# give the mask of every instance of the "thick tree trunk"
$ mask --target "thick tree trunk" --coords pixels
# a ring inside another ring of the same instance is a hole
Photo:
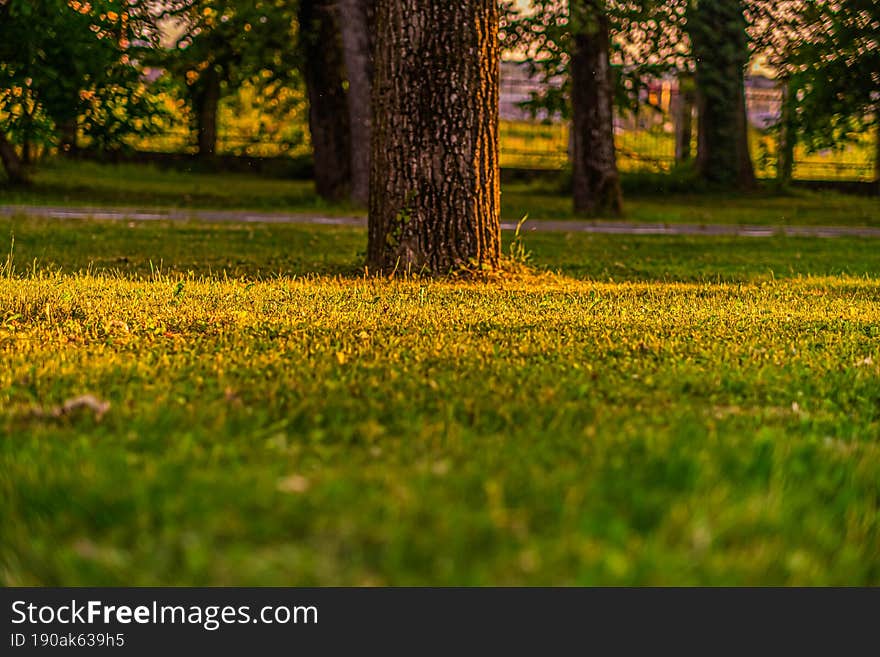
[[[198,81],[195,98],[196,123],[198,155],[204,158],[209,158],[216,154],[218,130],[218,123],[217,118],[221,91],[220,86],[220,78],[214,67],[208,67]]]
[[[372,28],[374,20],[374,0],[338,0],[337,4],[348,83],[347,98],[349,114],[351,141],[351,198],[356,203],[367,206],[369,199],[370,158],[371,140],[371,113],[370,104],[373,68],[372,59]]]
[[[715,0],[711,2],[690,3],[688,14],[688,30],[696,63],[696,76],[698,103],[698,145],[697,168],[698,174],[704,181],[729,187],[750,188],[755,185],[754,171],[749,152],[747,118],[745,102],[744,73],[749,54],[745,19],[741,0]]]
[[[29,183],[26,167],[16,152],[15,148],[6,138],[1,132],[0,135],[0,157],[9,182],[13,184],[20,185]]]
[[[693,114],[695,103],[695,91],[692,76],[681,74],[679,78],[678,93],[676,98],[674,114],[675,128],[675,163],[681,164],[690,160],[692,156],[691,144],[693,135]]]
[[[575,214],[590,215],[622,215],[622,196],[616,160],[613,127],[613,81],[610,60],[610,45],[608,20],[600,0],[570,0],[570,23],[572,27],[573,49],[571,60],[572,89],[573,179],[573,195]]]
[[[500,63],[498,34],[499,12],[497,0],[378,0],[377,8],[368,258],[370,267],[378,271],[412,271],[441,275],[462,269],[495,268],[500,262],[498,119]]]
[[[322,197],[329,200],[342,200],[348,196],[351,178],[351,149],[349,116],[345,90],[344,59],[340,33],[332,0],[301,0],[299,9],[300,45],[303,64],[303,73],[309,104],[309,126],[313,150],[316,191]]]

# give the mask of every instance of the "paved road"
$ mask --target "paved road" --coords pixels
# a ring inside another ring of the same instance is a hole
[[[24,215],[71,220],[83,219],[139,221],[182,221],[193,220],[207,222],[309,224],[366,227],[366,219],[362,217],[341,217],[307,214],[264,213],[235,210],[146,209],[118,207],[64,207],[21,205],[0,205],[0,216]],[[701,235],[712,236],[725,235],[751,237],[770,237],[776,235],[819,237],[842,237],[880,238],[880,227],[735,225],[711,224],[648,224],[625,221],[531,220],[524,225],[523,231],[574,232],[639,235]],[[502,222],[502,230],[515,230],[516,222]]]

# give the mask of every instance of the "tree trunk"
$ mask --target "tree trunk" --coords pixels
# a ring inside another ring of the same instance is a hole
[[[0,157],[9,182],[16,185],[28,184],[29,180],[26,168],[16,152],[15,148],[6,138],[1,132],[0,135]]]
[[[698,144],[697,171],[700,178],[708,182],[732,188],[746,189],[755,186],[754,170],[749,152],[747,116],[745,102],[744,73],[749,57],[748,38],[741,0],[715,0],[711,2],[690,3],[688,11],[688,30],[696,63],[696,78],[698,102]]]
[[[880,194],[880,109],[876,110],[877,120],[875,120],[875,150],[874,173],[874,179],[877,189],[878,194]]]
[[[351,141],[351,198],[355,203],[366,206],[369,201],[370,156],[371,142],[371,118],[370,103],[373,71],[371,34],[374,21],[373,0],[337,0],[345,64],[348,80],[347,101],[349,114]]]
[[[498,141],[500,54],[498,35],[499,12],[497,0],[378,0],[377,7],[368,257],[370,267],[378,271],[414,271],[440,275],[463,269],[497,267],[500,259],[500,194]]]
[[[340,32],[333,7],[333,0],[301,0],[299,9],[300,43],[303,73],[309,104],[309,126],[313,150],[316,192],[323,198],[330,200],[344,200],[348,195],[351,178],[351,150],[349,117],[345,90],[344,61]]]
[[[613,126],[613,81],[610,60],[610,44],[608,19],[599,0],[570,0],[570,23],[573,34],[573,50],[571,60],[572,92],[573,176],[573,196],[575,213],[581,215],[611,215],[618,216],[622,214],[622,196],[616,160]]]
[[[198,156],[205,158],[213,157],[216,153],[217,139],[218,135],[217,120],[221,89],[220,88],[220,76],[213,67],[209,65],[196,83],[195,100]]]
[[[25,167],[29,167],[32,163],[32,148],[30,132],[29,131],[25,131],[22,137],[21,146],[21,154],[20,158],[22,163]]]
[[[31,102],[32,95],[26,92],[26,99],[23,105],[23,128],[21,136],[21,149],[20,160],[25,169],[29,168],[32,163],[31,139],[34,125],[33,116],[33,109],[36,105],[36,101]]]
[[[794,151],[796,136],[793,121],[793,90],[787,81],[782,88],[782,97],[780,121],[778,127],[777,160],[777,184],[781,187],[786,187],[791,183],[793,175]]]
[[[59,150],[63,153],[72,154],[77,153],[78,147],[78,126],[76,118],[64,120],[59,126],[60,136]]]
[[[692,156],[691,145],[693,134],[693,114],[695,102],[695,93],[692,76],[684,74],[680,74],[679,79],[678,92],[675,105],[675,163],[681,164],[690,160]]]

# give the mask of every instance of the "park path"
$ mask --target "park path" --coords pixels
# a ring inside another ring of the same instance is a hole
[[[362,217],[293,213],[263,213],[244,210],[203,210],[164,208],[151,210],[122,207],[71,207],[32,205],[0,205],[0,216],[24,215],[57,219],[80,220],[84,219],[130,221],[195,221],[225,223],[303,224],[366,227],[366,219]],[[880,238],[880,227],[707,224],[677,224],[639,223],[626,221],[540,220],[530,220],[523,227],[523,232],[574,232],[633,235],[672,235],[766,237],[778,235],[830,238],[841,237]],[[516,229],[516,222],[503,221],[500,228],[508,231]]]

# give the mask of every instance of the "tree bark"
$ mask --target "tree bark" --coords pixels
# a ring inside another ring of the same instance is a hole
[[[78,149],[78,124],[76,118],[64,120],[59,126],[60,136],[59,150],[63,153],[70,154],[75,154]]]
[[[373,71],[371,34],[374,21],[374,0],[338,0],[337,4],[348,83],[347,98],[351,139],[351,198],[355,203],[366,206],[369,201],[370,159],[371,139],[371,113],[370,104]]]
[[[378,271],[412,271],[442,275],[453,271],[496,268],[500,260],[500,194],[498,141],[500,54],[498,35],[499,13],[497,0],[377,0],[376,39],[368,255],[369,266]]]
[[[32,163],[32,145],[30,132],[27,131],[22,135],[20,160],[25,167],[29,167]]]
[[[309,103],[309,126],[313,150],[316,192],[323,198],[330,200],[343,200],[348,196],[351,178],[351,149],[349,115],[344,84],[345,80],[344,59],[340,33],[333,5],[333,0],[301,0],[299,8],[300,44],[303,74]]]
[[[26,168],[17,153],[14,146],[10,143],[2,133],[0,133],[0,157],[9,182],[16,185],[28,184],[29,180]]]
[[[745,189],[755,186],[754,170],[749,151],[747,117],[745,101],[744,73],[749,57],[748,38],[741,0],[715,0],[711,2],[690,3],[688,11],[688,31],[692,45],[692,53],[696,62],[696,77],[698,104],[698,140],[697,173],[702,180],[725,187]]]
[[[692,76],[684,74],[680,74],[679,79],[678,92],[675,107],[675,163],[681,164],[690,160],[692,156],[691,144],[693,135],[693,112],[695,104],[695,93]]]
[[[25,169],[29,168],[32,163],[31,140],[34,124],[32,109],[31,108],[36,106],[36,100],[33,106],[28,102],[24,102],[23,127],[21,137],[20,160]]]
[[[791,183],[793,175],[795,140],[796,140],[795,129],[793,122],[793,92],[790,83],[786,82],[782,89],[782,97],[780,121],[778,127],[777,158],[777,184],[781,187],[786,187]]]
[[[196,83],[194,103],[196,116],[197,141],[198,155],[204,158],[213,157],[216,153],[218,131],[217,120],[221,91],[220,86],[220,76],[214,68],[209,65]]]
[[[622,214],[622,196],[616,158],[613,128],[613,80],[610,59],[610,44],[608,19],[600,0],[570,0],[570,23],[572,31],[573,49],[571,59],[572,90],[573,178],[574,213],[589,216]]]
[[[876,110],[877,118],[875,121],[875,150],[874,173],[874,181],[879,195],[880,193],[880,109]]]

